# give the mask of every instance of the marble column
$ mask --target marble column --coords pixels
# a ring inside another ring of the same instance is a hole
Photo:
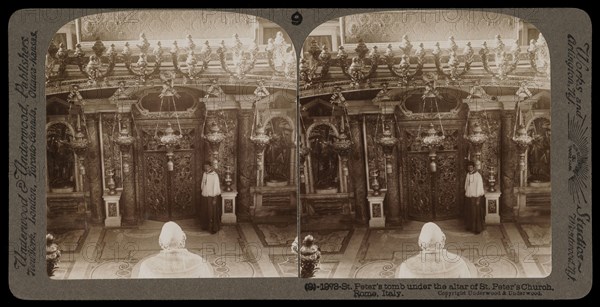
[[[518,184],[519,177],[518,179],[517,163],[518,155],[517,150],[512,141],[513,132],[513,128],[515,118],[514,111],[504,111],[502,114],[502,127],[501,150],[501,191],[500,204],[501,208],[500,213],[502,222],[514,221],[514,215],[513,208],[516,203],[516,199],[513,190],[516,182]]]
[[[236,172],[237,176],[237,190],[239,194],[237,196],[237,211],[238,219],[242,221],[250,219],[250,208],[252,205],[253,199],[250,190],[255,174],[253,164],[254,166],[254,147],[250,140],[253,112],[249,109],[241,109],[238,114],[238,129],[237,152],[238,156],[237,161],[237,168]]]
[[[386,197],[385,201],[390,213],[389,217],[387,220],[388,224],[395,225],[401,224],[400,207],[401,203],[399,190],[398,153],[398,146],[395,146],[389,161],[391,163],[393,172],[390,174],[386,174],[387,182],[387,190]],[[394,121],[390,121],[389,124],[392,133],[396,134],[397,129]]]
[[[350,165],[349,169],[354,193],[355,193],[355,219],[357,223],[366,224],[369,218],[367,199],[367,190],[366,175],[364,151],[362,139],[362,117],[356,116],[350,118],[350,124],[353,146],[353,150],[349,157],[348,161]]]
[[[123,190],[120,201],[120,205],[123,211],[123,224],[128,225],[137,225],[136,210],[135,191],[134,172],[133,145],[125,152],[121,152],[123,161],[122,169],[123,169]],[[131,130],[132,123],[128,115],[124,115],[121,123],[126,123]],[[127,163],[129,167],[123,167]],[[128,172],[124,171],[128,168]]]
[[[86,159],[86,169],[87,177],[85,177],[86,182],[84,187],[90,194],[88,207],[91,212],[92,222],[95,224],[103,223],[104,217],[103,211],[104,212],[102,196],[102,181],[100,153],[98,123],[98,114],[87,114],[86,119],[87,129],[89,133],[89,147]]]

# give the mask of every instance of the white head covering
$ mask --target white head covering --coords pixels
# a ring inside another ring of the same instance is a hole
[[[180,226],[174,222],[170,221],[163,225],[159,238],[159,244],[163,250],[168,250],[185,248],[185,244],[186,236]]]
[[[431,222],[427,222],[429,223],[424,224],[418,239],[418,243],[422,250],[427,251],[433,251],[437,249],[441,249],[444,247],[446,238],[444,233],[442,231],[439,226]]]

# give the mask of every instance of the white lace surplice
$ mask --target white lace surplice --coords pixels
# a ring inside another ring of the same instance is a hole
[[[401,264],[397,276],[399,278],[466,278],[475,277],[477,276],[472,276],[468,266],[464,259],[458,255],[451,253],[444,249],[442,253],[432,254],[425,254],[422,252],[408,259]]]
[[[184,248],[179,249],[163,250],[158,254],[146,259],[141,263],[138,278],[208,278],[213,277],[213,269],[205,259],[200,256],[190,252]]]

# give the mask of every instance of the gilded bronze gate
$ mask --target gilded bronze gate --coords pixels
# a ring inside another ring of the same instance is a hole
[[[166,148],[155,141],[153,135],[155,130],[151,128],[141,127],[143,147],[140,158],[142,167],[140,182],[142,190],[141,200],[145,219],[164,221],[195,218],[197,203],[200,200],[198,178],[200,164],[198,160],[198,150],[194,150],[196,140],[195,134],[196,128],[183,128],[183,137],[172,158],[173,170],[169,172]]]
[[[419,127],[419,123],[401,123],[400,128],[402,136],[402,142],[401,159],[402,163],[403,205],[407,212],[407,218],[413,220],[430,221],[450,219],[462,217],[463,195],[461,180],[464,176],[464,146],[462,140],[463,124],[457,121],[443,123],[445,138],[435,158],[436,166],[436,172],[431,172],[429,152],[423,145],[418,135],[423,135],[429,126],[429,122],[421,122]],[[437,130],[440,130],[439,121],[434,123]]]
[[[173,161],[173,171],[168,171],[167,164],[167,158],[165,152],[144,152],[143,157],[145,174],[143,179],[144,189],[143,199],[146,211],[147,218],[152,220],[165,221],[190,218],[194,218],[195,208],[195,197],[194,187],[196,182],[194,174],[194,155],[192,151],[180,151],[174,152]]]

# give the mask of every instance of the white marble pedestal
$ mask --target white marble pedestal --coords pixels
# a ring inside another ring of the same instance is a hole
[[[485,195],[485,224],[500,224],[500,220],[499,209],[500,208],[499,199],[501,192],[495,191],[497,192],[486,192]]]
[[[236,197],[239,192],[233,191],[228,192],[221,192],[222,204],[222,209],[221,224],[233,224],[237,223],[237,218],[235,213],[236,211]]]
[[[385,198],[385,192],[382,192],[378,195],[373,195],[371,191],[367,197],[369,204],[369,210],[370,214],[369,227],[372,228],[381,228],[385,227],[385,222],[384,209],[383,202]]]
[[[112,195],[110,194],[103,194],[103,198],[105,206],[105,212],[106,218],[104,222],[106,227],[121,227],[120,203],[121,192],[115,192],[117,193]]]

